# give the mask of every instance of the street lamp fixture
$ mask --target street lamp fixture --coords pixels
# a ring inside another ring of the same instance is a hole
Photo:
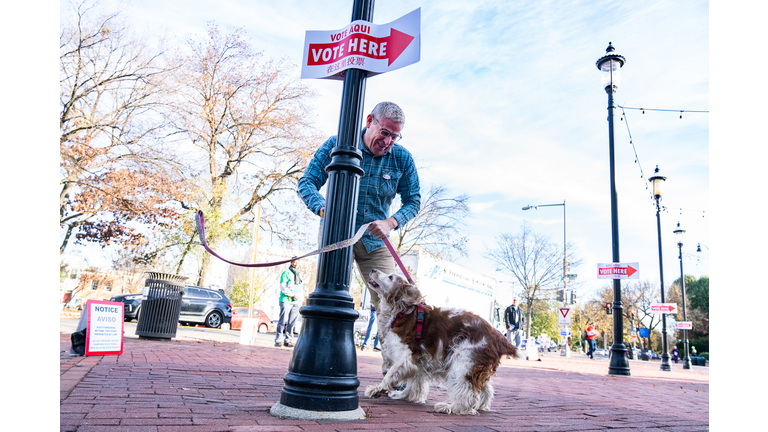
[[[616,52],[610,41],[605,54],[596,63],[597,68],[601,71],[603,87],[608,95],[609,156],[610,166],[610,177],[612,241],[612,259],[614,263],[620,263],[619,250],[619,232],[617,195],[615,177],[614,126],[614,94],[617,90],[620,83],[620,70],[627,60]],[[623,342],[623,307],[621,299],[621,285],[618,279],[613,280],[614,301],[613,308],[617,311],[613,315],[613,342],[608,374],[615,375],[629,376],[630,372],[626,346]]]
[[[616,92],[621,81],[620,70],[623,66],[625,62],[625,57],[615,53],[615,49],[609,41],[609,45],[606,50],[606,54],[597,61],[596,64],[601,73],[601,82],[607,93],[611,94]]]
[[[566,202],[565,200],[560,204],[552,204],[528,206],[522,208],[523,212],[530,209],[535,209],[537,210],[539,206],[543,207],[550,206],[563,206],[564,234],[564,247],[563,270],[563,284],[564,282],[563,296],[564,308],[567,304],[567,300],[566,297],[568,276],[567,275],[567,245],[566,212]],[[570,357],[570,352],[566,344],[566,357]]]
[[[660,270],[661,298],[661,302],[665,304],[665,289],[663,273],[662,244],[660,216],[660,202],[662,195],[662,184],[666,181],[666,177],[661,175],[657,164],[653,177],[648,178],[652,185],[652,191],[655,199],[657,211],[656,212],[658,240],[659,262]],[[671,371],[671,366],[669,362],[670,357],[668,347],[668,340],[666,314],[662,313],[662,352],[660,369],[663,371]]]
[[[677,244],[679,249],[680,275],[681,273],[680,281],[682,297],[683,321],[687,321],[686,306],[686,294],[682,255],[683,237],[686,231],[681,228],[678,221],[677,229],[673,231],[677,237]],[[683,369],[690,369],[689,344],[687,329],[683,329],[684,337],[684,350]]]

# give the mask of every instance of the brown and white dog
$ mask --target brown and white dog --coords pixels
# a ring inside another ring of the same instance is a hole
[[[418,323],[418,305],[423,303],[423,297],[415,285],[398,275],[385,274],[375,269],[370,272],[369,286],[379,294],[380,302],[377,306],[377,322],[382,343],[383,365],[384,378],[380,384],[366,387],[366,397],[376,398],[386,394],[395,399],[401,399],[425,404],[429,391],[430,383],[445,386],[449,394],[449,401],[434,404],[434,410],[441,413],[456,414],[477,414],[479,410],[489,410],[494,393],[491,379],[500,364],[501,356],[510,355],[517,357],[517,348],[506,340],[503,335],[482,318],[472,313],[456,309],[444,309],[423,304],[423,323]],[[403,390],[394,389],[398,385],[406,384]],[[417,338],[417,325],[422,332]]]

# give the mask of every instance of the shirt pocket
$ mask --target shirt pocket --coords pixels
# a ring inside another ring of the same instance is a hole
[[[402,173],[398,171],[384,171],[379,178],[379,190],[381,194],[385,199],[387,201],[391,200],[394,196],[397,190],[397,187]]]

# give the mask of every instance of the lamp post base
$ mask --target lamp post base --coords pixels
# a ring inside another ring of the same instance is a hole
[[[686,356],[683,360],[683,369],[691,370],[690,358]]]
[[[366,415],[365,411],[359,407],[357,409],[346,411],[312,411],[289,407],[278,402],[270,408],[270,414],[281,419],[306,420],[328,420],[345,421],[365,419]]]
[[[672,369],[669,361],[671,356],[667,353],[663,353],[661,357],[661,363],[660,370],[663,371],[671,371]]]
[[[631,376],[629,364],[627,357],[627,350],[623,343],[621,344],[613,344],[611,347],[611,355],[608,373],[609,375],[626,376]]]

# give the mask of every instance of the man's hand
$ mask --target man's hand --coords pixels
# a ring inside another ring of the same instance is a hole
[[[398,225],[396,220],[392,217],[388,218],[389,219],[371,222],[368,227],[368,231],[374,236],[379,239],[383,239],[388,235],[391,230],[395,229]]]

